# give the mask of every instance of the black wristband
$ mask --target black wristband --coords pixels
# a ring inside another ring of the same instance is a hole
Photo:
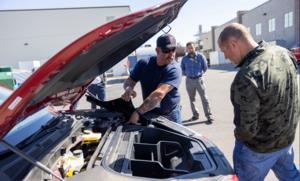
[[[142,116],[142,113],[137,109],[135,109],[135,112],[140,116]]]

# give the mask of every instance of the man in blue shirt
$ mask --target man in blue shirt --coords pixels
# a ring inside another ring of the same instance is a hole
[[[207,65],[206,58],[200,53],[195,51],[195,48],[192,42],[188,42],[186,45],[187,55],[182,58],[181,66],[183,75],[187,76],[186,77],[186,87],[190,101],[190,103],[193,115],[191,119],[192,120],[196,120],[199,118],[199,114],[198,110],[195,105],[195,101],[196,91],[198,92],[201,98],[202,103],[205,114],[207,118],[208,123],[212,123],[213,119],[211,111],[205,89],[205,86],[202,77],[204,73],[205,73],[207,69]]]
[[[133,99],[136,95],[134,88],[137,82],[140,81],[141,84],[143,97],[144,101],[136,110],[131,116],[129,122],[136,124],[138,121],[141,115],[146,113],[150,111],[165,117],[174,122],[181,123],[180,104],[180,100],[179,87],[181,80],[181,70],[179,64],[173,59],[175,58],[176,42],[175,38],[171,34],[166,34],[161,36],[157,40],[157,45],[156,50],[157,56],[152,57],[147,60],[139,60],[128,78],[124,83],[125,93],[121,96],[125,101],[129,101],[133,96]]]

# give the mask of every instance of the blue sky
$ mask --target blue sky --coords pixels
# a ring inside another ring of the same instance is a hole
[[[209,31],[211,26],[220,25],[226,22],[235,17],[238,10],[250,10],[260,5],[268,0],[198,0],[189,0],[182,9],[178,17],[171,25],[172,29],[171,34],[175,35],[177,41],[184,45],[188,41],[192,41],[196,39],[195,35],[198,31],[198,25],[202,24],[203,31]],[[126,5],[130,5],[132,11],[136,11],[165,2],[162,0],[0,0],[0,10],[9,9],[24,9],[47,8],[77,7],[102,6]],[[149,41],[151,43],[155,42],[155,38]]]

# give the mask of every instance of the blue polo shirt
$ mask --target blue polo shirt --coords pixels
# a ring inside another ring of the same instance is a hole
[[[207,69],[207,61],[205,57],[201,53],[197,52],[196,52],[195,56],[191,56],[187,54],[187,55],[182,58],[181,66],[183,75],[187,76],[188,77],[200,77],[204,74]]]
[[[159,106],[156,110],[160,114],[164,115],[169,113],[179,104],[180,100],[179,87],[181,80],[182,73],[180,67],[176,61],[172,61],[170,64],[162,66],[158,66],[156,61],[156,57],[151,57],[150,59],[146,60],[143,59],[138,61],[131,74],[130,77],[136,82],[140,81],[142,89],[143,99],[147,98],[161,83],[166,84],[172,85],[174,88],[169,92],[166,95],[161,102]]]

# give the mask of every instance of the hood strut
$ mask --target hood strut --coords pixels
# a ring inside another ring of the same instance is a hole
[[[36,166],[47,173],[55,177],[61,181],[65,181],[64,179],[57,175],[50,169],[48,168],[40,162],[36,160],[28,155],[27,155],[19,149],[18,148],[14,146],[2,139],[0,141],[5,146],[11,151],[18,155],[22,158],[26,160],[35,166]]]

